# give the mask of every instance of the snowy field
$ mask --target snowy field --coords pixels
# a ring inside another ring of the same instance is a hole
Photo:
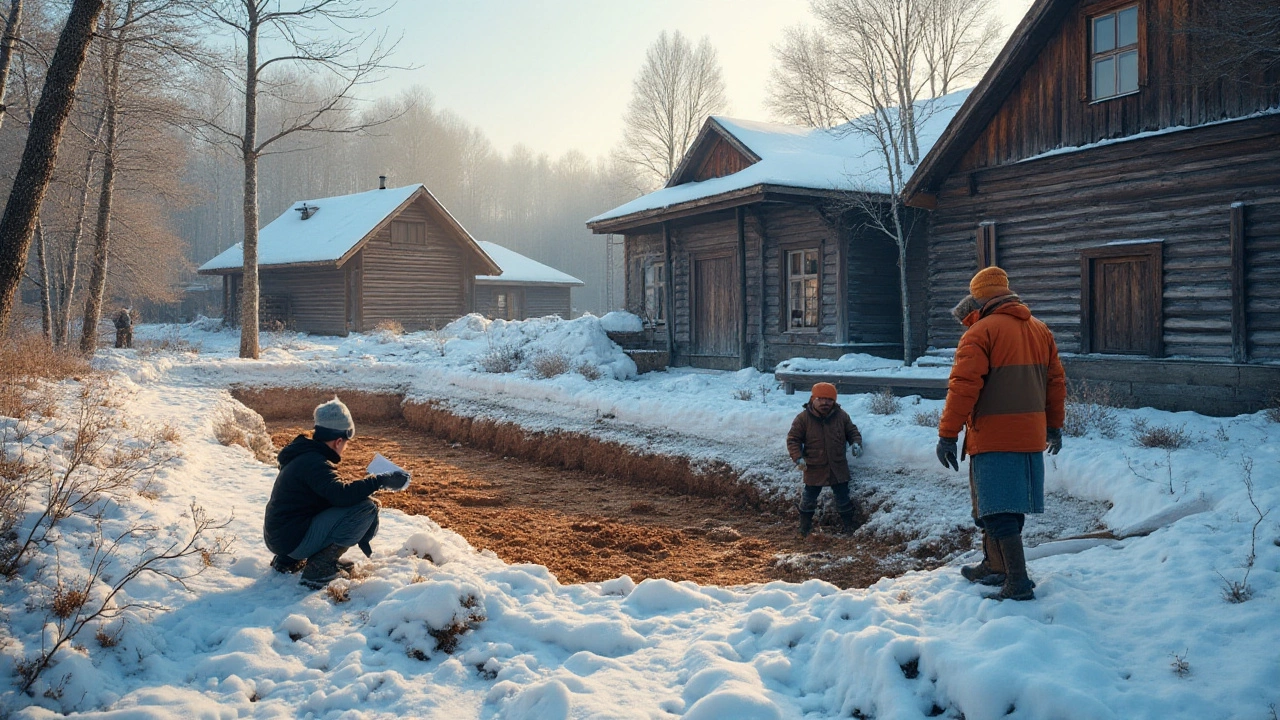
[[[293,577],[271,573],[261,538],[262,511],[276,471],[242,447],[218,444],[212,428],[231,411],[230,384],[394,390],[536,429],[566,428],[708,462],[726,462],[769,493],[795,493],[800,482],[783,450],[783,436],[805,397],[782,395],[769,375],[681,370],[641,375],[606,337],[601,326],[625,326],[633,317],[507,322],[465,318],[437,333],[373,333],[338,339],[267,333],[259,362],[236,359],[238,336],[210,322],[137,328],[138,350],[101,350],[95,362],[110,379],[104,454],[177,455],[120,491],[94,494],[60,520],[0,591],[0,717],[207,718],[755,718],[1276,718],[1280,700],[1280,426],[1262,413],[1224,419],[1146,409],[1076,412],[1086,423],[1047,464],[1048,513],[1028,521],[1036,601],[996,603],[949,567],[886,579],[865,590],[843,590],[819,581],[725,588],[657,580],[562,585],[540,565],[509,565],[428,519],[385,511],[373,558],[325,592],[306,592]],[[868,530],[903,528],[925,541],[963,528],[968,514],[965,477],[942,470],[934,456],[935,429],[921,425],[942,403],[906,397],[892,414],[872,414],[874,395],[840,397],[865,436],[866,454],[854,462],[855,484],[870,486],[881,505]],[[15,459],[91,478],[109,474],[81,466],[65,420],[76,416],[82,382],[68,380],[59,411],[23,421],[0,417],[8,473]],[[109,597],[131,569],[191,536],[193,505],[211,522],[193,553],[156,562]],[[19,673],[78,627],[24,694]],[[45,496],[33,492],[16,527],[21,539],[39,524]],[[534,378],[536,363],[562,353],[571,371],[548,379]],[[504,355],[521,359],[513,373],[485,373],[478,366]],[[1116,539],[1060,539],[1104,528]],[[69,592],[87,586],[76,611],[67,612]],[[1158,435],[1175,449],[1140,446]],[[850,368],[866,368],[873,361],[848,357]],[[946,374],[938,367],[899,370]]]

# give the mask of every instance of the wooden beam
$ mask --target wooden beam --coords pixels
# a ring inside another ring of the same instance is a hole
[[[1238,363],[1248,362],[1247,307],[1247,284],[1245,242],[1245,203],[1237,202],[1230,206],[1230,252],[1231,274],[1231,329],[1232,361]]]
[[[908,206],[930,211],[938,209],[938,199],[936,194],[921,192],[908,196],[904,204]]]
[[[740,366],[745,368],[750,365],[748,327],[747,285],[746,280],[747,267],[746,254],[745,221],[745,211],[743,206],[738,206],[735,211],[736,219],[738,267],[739,300],[740,346]]]
[[[672,240],[668,223],[664,221],[661,225],[662,231],[664,258],[664,272],[666,283],[665,291],[667,296],[667,304],[666,331],[667,335],[669,364],[674,365],[677,357],[675,345],[675,319],[676,315],[674,297]]]

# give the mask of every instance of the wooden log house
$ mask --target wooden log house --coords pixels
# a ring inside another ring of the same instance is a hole
[[[492,319],[520,320],[556,315],[568,320],[572,315],[571,288],[584,286],[583,281],[500,245],[486,241],[479,241],[480,248],[502,268],[501,275],[482,275],[475,278],[473,311]]]
[[[1106,387],[1120,403],[1225,414],[1259,410],[1280,386],[1280,73],[1259,63],[1236,74],[1198,82],[1191,72],[1197,56],[1192,25],[1207,21],[1193,3],[1170,0],[1038,0],[908,184],[907,202],[930,212],[928,251],[928,343],[953,348],[962,329],[948,314],[977,268],[997,263],[1009,272],[1012,287],[1055,332],[1070,378]]]
[[[259,231],[260,322],[311,333],[340,335],[369,330],[385,321],[394,321],[411,331],[441,326],[470,311],[474,302],[474,279],[477,275],[498,276],[503,271],[422,184],[386,189],[384,178],[379,190],[299,202]],[[242,245],[238,243],[202,265],[199,273],[224,277],[224,320],[237,325],[243,264]]]
[[[896,245],[890,237],[864,226],[865,211],[849,201],[852,192],[873,199],[884,195],[882,171],[867,137],[847,128],[815,129],[710,116],[665,187],[587,221],[594,233],[624,235],[626,308],[648,320],[673,364],[729,370],[752,366],[765,370],[792,356],[835,358],[854,351],[901,358],[903,338]],[[922,117],[930,118],[920,132],[923,148],[935,139],[965,96],[959,93],[940,98]],[[926,295],[921,290],[913,298],[917,348],[922,347]],[[915,256],[913,286],[922,288],[925,244],[921,238],[907,245]]]

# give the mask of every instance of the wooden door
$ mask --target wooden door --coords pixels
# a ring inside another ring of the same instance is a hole
[[[738,356],[740,352],[740,302],[737,275],[733,256],[695,259],[693,276],[694,320],[694,332],[693,353],[699,355]]]

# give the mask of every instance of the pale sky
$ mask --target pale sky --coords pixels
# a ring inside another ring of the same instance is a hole
[[[373,92],[384,95],[417,84],[433,93],[438,109],[449,109],[484,132],[498,150],[505,153],[518,143],[555,158],[574,148],[593,158],[607,153],[621,139],[622,117],[646,50],[662,30],[678,30],[696,41],[706,34],[718,53],[730,104],[726,115],[767,121],[770,117],[763,103],[773,57],[771,47],[780,41],[783,28],[811,21],[807,0],[482,0],[401,0],[377,21],[405,34],[393,62],[417,67],[413,71],[395,71]],[[1030,5],[1030,0],[994,0],[1007,34]]]

